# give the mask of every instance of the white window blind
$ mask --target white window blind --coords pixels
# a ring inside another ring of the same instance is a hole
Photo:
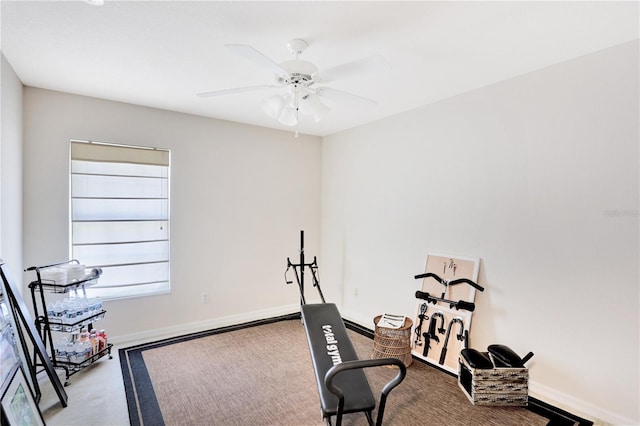
[[[169,292],[170,288],[169,178],[171,153],[167,150],[79,141],[71,141],[71,258],[76,259],[90,268],[99,267],[104,271],[97,285],[86,289],[91,296],[99,296],[106,299],[142,296]]]

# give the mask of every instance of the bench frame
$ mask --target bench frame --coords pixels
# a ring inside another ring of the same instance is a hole
[[[398,366],[398,372],[383,388],[380,394],[376,425],[381,426],[387,398],[390,391],[403,381],[406,374],[406,366],[397,358],[385,358],[360,360],[347,333],[345,325],[335,304],[329,303],[301,305],[301,312],[317,383],[322,415],[327,424],[331,426],[331,418],[336,415],[336,425],[341,426],[343,414],[362,412],[366,415],[369,425],[373,425],[372,413],[376,405],[370,386],[362,370],[373,367],[388,366]]]
[[[364,412],[370,426],[374,426],[372,415],[376,403],[363,370],[367,368],[386,366],[398,366],[398,373],[381,390],[375,426],[381,426],[388,395],[390,391],[402,382],[406,375],[406,366],[397,358],[384,358],[363,360],[359,359],[348,336],[341,316],[335,304],[325,302],[316,273],[317,267],[316,257],[310,265],[304,263],[304,231],[301,231],[300,264],[293,264],[287,257],[287,270],[293,266],[300,294],[302,322],[305,328],[319,393],[322,416],[326,423],[331,426],[331,417],[336,416],[336,426],[341,426],[343,414]],[[313,285],[317,290],[323,303],[307,305],[304,294],[304,268],[310,268],[313,280]],[[338,349],[338,342],[325,341],[326,336],[320,335],[324,322],[331,325],[333,332],[340,336]],[[340,386],[341,377],[351,390],[359,395],[347,394]],[[339,350],[337,357],[332,359],[330,352]],[[337,398],[337,404],[333,404],[333,397]],[[323,319],[318,322],[319,316]]]
[[[395,358],[382,358],[380,359],[346,361],[332,367],[325,375],[325,384],[327,388],[339,398],[338,409],[336,416],[336,426],[341,426],[345,397],[341,389],[333,384],[333,378],[340,372],[352,369],[360,369],[372,367],[395,365],[399,368],[398,374],[382,388],[377,415],[376,426],[381,426],[387,399],[389,392],[403,381],[406,374],[406,367],[401,361]],[[373,425],[372,415],[372,411],[365,411],[369,425]],[[325,418],[330,426],[331,424],[330,415],[323,414],[323,418]]]

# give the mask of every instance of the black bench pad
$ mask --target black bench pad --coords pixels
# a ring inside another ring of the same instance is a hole
[[[335,304],[329,303],[322,304],[306,304],[301,306],[302,317],[304,322],[313,365],[317,383],[323,417],[332,416],[338,412],[338,397],[329,390],[325,383],[325,375],[331,367],[344,361],[351,361],[358,360],[357,354],[349,338],[340,314]],[[345,396],[343,413],[372,412],[376,403],[363,369],[341,371],[333,380],[333,384],[342,390]]]

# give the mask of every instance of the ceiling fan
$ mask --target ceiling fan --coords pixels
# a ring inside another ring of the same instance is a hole
[[[285,125],[292,126],[297,126],[299,119],[299,114],[311,115],[317,123],[330,110],[323,100],[359,109],[374,106],[378,103],[373,100],[340,90],[328,87],[323,84],[369,72],[390,69],[388,62],[380,55],[372,56],[346,63],[321,71],[312,63],[299,59],[299,55],[307,48],[308,44],[304,39],[294,39],[289,41],[287,45],[291,53],[295,55],[295,59],[278,64],[251,46],[239,44],[227,44],[226,47],[256,64],[272,72],[275,78],[275,84],[242,87],[198,93],[198,96],[205,98],[266,89],[283,89],[284,93],[269,97],[262,103],[262,108],[267,115]]]

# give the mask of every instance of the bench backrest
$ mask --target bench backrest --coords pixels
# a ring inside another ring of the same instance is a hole
[[[305,327],[313,365],[316,377],[323,415],[336,415],[338,406],[338,397],[328,390],[325,384],[325,376],[328,370],[335,365],[345,361],[353,361],[358,359],[357,354],[348,336],[347,331],[336,305],[331,303],[322,304],[306,304],[301,306],[302,317]],[[333,379],[333,384],[340,388],[345,396],[344,413],[371,411],[375,408],[375,400],[363,370],[359,369],[342,372]]]

